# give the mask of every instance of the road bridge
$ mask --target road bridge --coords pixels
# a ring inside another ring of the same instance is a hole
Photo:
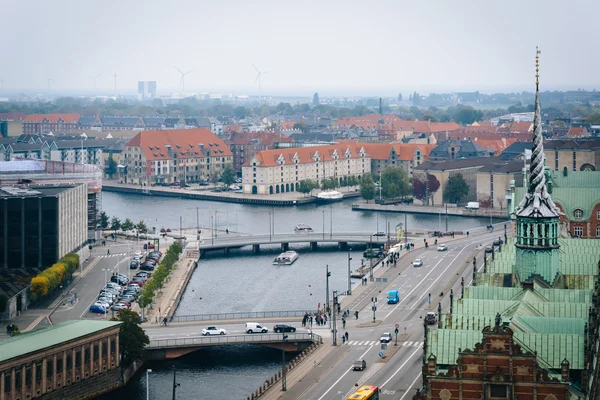
[[[281,234],[258,235],[236,236],[223,236],[211,238],[200,243],[199,248],[201,255],[210,250],[215,250],[222,249],[227,253],[230,248],[238,248],[251,245],[254,252],[260,252],[260,245],[273,244],[280,244],[282,251],[288,251],[290,243],[309,243],[312,249],[316,249],[319,243],[338,243],[341,249],[345,249],[349,243],[357,243],[382,245],[388,242],[388,236],[384,234],[377,235],[373,233],[358,233],[354,232],[346,233],[323,233]],[[420,235],[426,235],[425,231],[417,233],[415,232],[410,233],[410,238]],[[393,239],[395,235],[391,234],[389,239]]]
[[[299,333],[295,333],[287,332],[285,341],[282,334],[269,333],[261,334],[244,334],[188,337],[190,336],[175,337],[168,339],[151,339],[149,343],[145,348],[147,358],[153,360],[173,359],[190,353],[204,347],[243,344],[255,344],[287,351],[294,352],[300,351],[314,343],[322,343],[322,339],[319,335],[305,332]]]

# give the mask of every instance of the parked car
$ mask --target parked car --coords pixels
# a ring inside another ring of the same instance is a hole
[[[118,311],[125,308],[129,308],[123,303],[118,303],[114,305],[111,308],[112,311]]]
[[[448,250],[448,248],[447,244],[439,244],[437,248],[437,251],[444,251]]]
[[[390,343],[392,340],[392,334],[388,332],[386,332],[382,334],[380,338],[380,343]]]
[[[142,264],[144,265],[140,266],[140,270],[145,271],[154,271],[155,267],[151,265],[147,264]]]
[[[213,335],[223,335],[227,334],[227,331],[224,329],[219,328],[214,326],[210,326],[201,330],[202,334],[202,335],[206,336]]]
[[[90,307],[89,311],[93,313],[95,313],[106,314],[107,310],[107,309],[100,305],[96,304],[92,304]]]
[[[273,327],[273,332],[277,333],[280,332],[296,332],[296,328],[293,326],[285,324],[275,324]]]
[[[137,286],[143,287],[143,286],[145,283],[145,281],[139,277],[134,277],[130,283],[130,284],[134,283],[139,285]]]
[[[251,322],[249,322],[245,324],[245,332],[250,334],[255,333],[266,333],[268,332],[268,328],[259,324],[260,323]]]
[[[111,282],[119,284],[121,286],[125,285],[128,281],[129,280],[125,277],[117,275],[113,275],[111,278]]]
[[[491,246],[487,246],[485,249],[485,253],[493,253],[493,248]]]
[[[130,269],[136,269],[139,267],[140,263],[137,261],[133,260],[130,264]]]
[[[108,309],[109,308],[111,303],[108,303],[105,299],[101,300],[100,299],[93,304],[101,306],[106,309]]]
[[[412,264],[414,268],[415,267],[419,267],[423,266],[423,260],[421,259],[415,259]]]
[[[425,322],[430,325],[437,323],[437,316],[435,312],[428,312],[425,317]]]
[[[352,365],[353,370],[358,370],[362,371],[362,370],[366,369],[367,365],[366,361],[364,359],[360,359],[355,361],[354,361]]]
[[[139,271],[134,275],[137,276],[144,276],[150,278],[152,275],[152,273],[147,271]]]
[[[97,300],[97,302],[107,303],[106,304],[107,306],[112,305],[116,300],[116,298],[113,298],[105,296],[99,296]]]
[[[110,281],[112,282],[107,282],[107,283],[105,287],[110,288],[112,288],[116,290],[121,291],[122,287],[122,286],[117,284],[117,283]]]

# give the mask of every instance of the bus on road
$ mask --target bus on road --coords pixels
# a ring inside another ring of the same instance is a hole
[[[379,400],[379,391],[380,393],[379,387],[375,386],[366,385],[361,387],[346,400]]]

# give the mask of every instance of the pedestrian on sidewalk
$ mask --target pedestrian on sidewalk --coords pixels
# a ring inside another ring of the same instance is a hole
[[[345,337],[346,336],[342,335],[342,341],[343,345],[345,342]]]
[[[110,255],[110,249],[107,249],[107,255]]]
[[[310,316],[310,323],[312,329],[313,323],[313,318],[314,317]]]
[[[167,319],[168,318],[164,317],[162,323],[163,321],[163,325],[166,326],[167,326]]]
[[[358,319],[359,312],[357,311],[355,311],[355,317],[357,321]]]
[[[343,329],[347,328],[346,327],[346,319],[344,318],[342,318]]]
[[[349,337],[347,330],[345,333],[345,340],[348,341]]]

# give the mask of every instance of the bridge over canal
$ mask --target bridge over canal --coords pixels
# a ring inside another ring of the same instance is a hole
[[[290,243],[309,243],[312,249],[316,249],[319,243],[338,243],[343,250],[350,243],[356,243],[380,245],[384,244],[388,242],[388,236],[382,233],[379,235],[372,233],[358,233],[354,232],[346,233],[324,233],[280,234],[236,236],[224,236],[214,237],[207,239],[200,243],[199,248],[201,255],[207,251],[220,249],[226,252],[232,248],[238,248],[246,246],[252,246],[253,252],[260,252],[260,245],[275,244],[280,244],[282,251],[288,251]],[[420,233],[411,232],[409,238],[412,238]],[[395,235],[390,233],[389,240],[395,240]]]

